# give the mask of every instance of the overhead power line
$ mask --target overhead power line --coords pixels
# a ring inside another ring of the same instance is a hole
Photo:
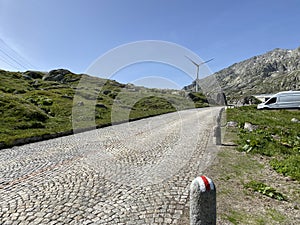
[[[19,67],[17,67],[1,56],[0,59],[1,61],[10,66],[16,69],[19,69]]]
[[[0,38],[0,52],[2,53],[2,57],[1,61],[2,61],[16,69],[24,69],[28,70],[30,68],[37,68],[34,66],[27,60],[23,57],[6,43],[3,39]]]
[[[2,51],[4,50],[0,48],[0,52],[1,52],[13,61],[20,66],[25,69],[27,69],[25,66],[20,63],[15,59],[9,55],[4,51]]]

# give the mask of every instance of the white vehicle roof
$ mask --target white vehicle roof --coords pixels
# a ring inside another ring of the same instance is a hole
[[[274,95],[283,94],[300,94],[300,91],[282,91],[284,92],[280,92]]]

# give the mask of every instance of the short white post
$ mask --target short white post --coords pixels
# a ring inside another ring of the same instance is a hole
[[[212,180],[204,175],[199,177],[195,178],[191,184],[190,189],[190,225],[216,225],[216,189],[214,184]]]

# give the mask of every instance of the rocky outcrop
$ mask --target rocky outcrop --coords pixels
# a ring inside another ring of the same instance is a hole
[[[80,75],[76,75],[69,71],[70,70],[62,69],[55,69],[57,70],[52,70],[42,78],[43,80],[48,81],[54,81],[62,83],[78,81],[80,79]],[[77,77],[74,77],[75,76]]]
[[[46,73],[45,73],[38,71],[25,71],[27,72],[23,72],[22,75],[24,78],[29,79],[42,79],[43,77],[43,75],[44,77]]]

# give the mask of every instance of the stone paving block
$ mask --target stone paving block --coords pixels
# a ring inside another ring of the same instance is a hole
[[[201,169],[203,164],[201,160],[206,155],[205,149],[210,137],[219,109],[189,110],[114,126],[59,138],[1,150],[0,155],[0,224],[23,224],[37,225],[80,224],[176,224],[181,217],[185,206],[188,202],[188,188],[191,182]]]

